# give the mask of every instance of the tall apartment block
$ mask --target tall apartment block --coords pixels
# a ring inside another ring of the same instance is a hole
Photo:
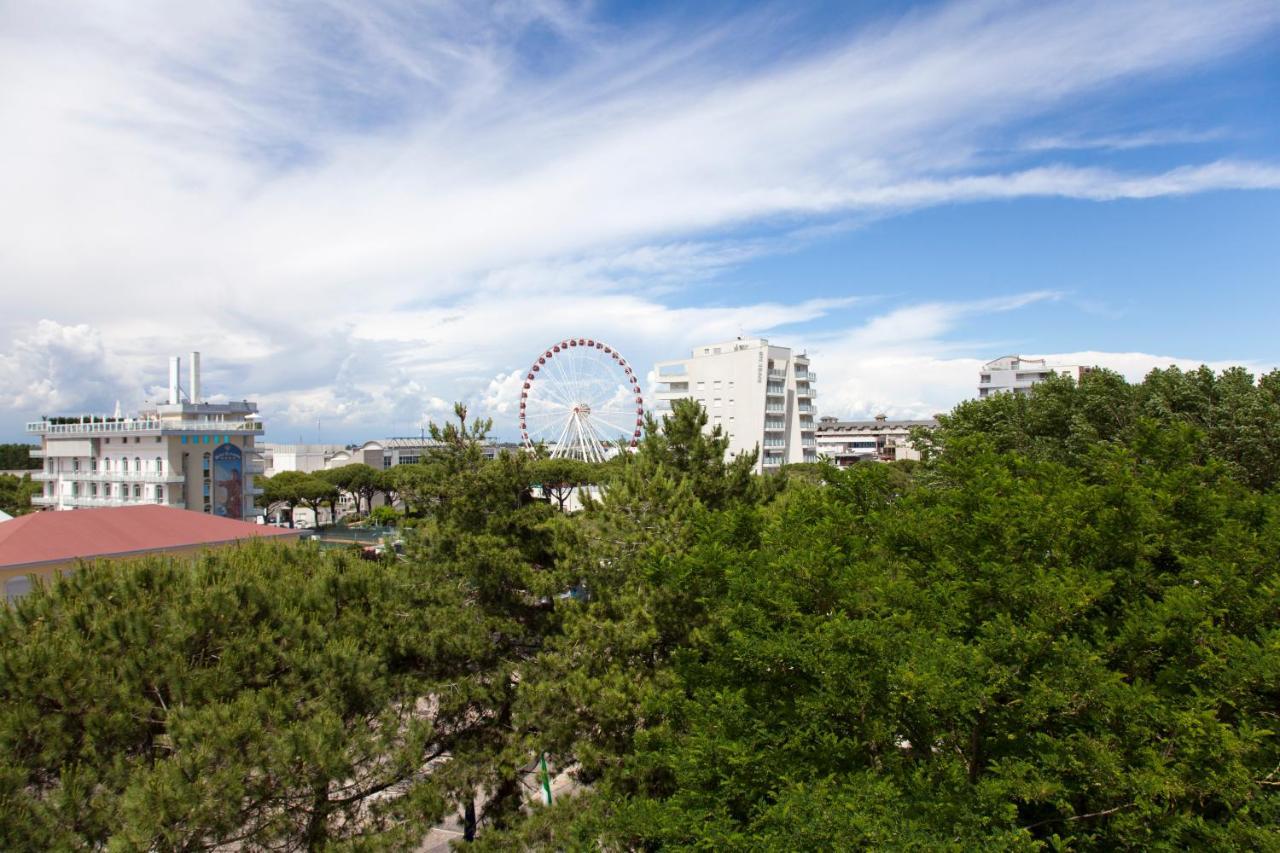
[[[170,358],[168,400],[130,417],[94,415],[49,416],[27,424],[27,432],[41,437],[41,449],[32,455],[43,458],[43,470],[34,473],[33,479],[43,482],[43,493],[32,498],[34,504],[59,510],[154,503],[235,519],[255,516],[254,497],[262,491],[254,486],[254,476],[262,473],[262,463],[255,450],[255,439],[264,429],[254,402],[209,403],[201,400],[199,352],[191,352],[188,388],[180,388],[181,359]]]
[[[729,437],[728,454],[734,455],[759,449],[757,471],[776,471],[782,464],[817,461],[815,435],[816,404],[815,375],[811,372],[809,359],[803,354],[793,354],[789,348],[770,345],[764,338],[741,339],[694,348],[689,359],[664,361],[657,364],[657,413],[670,412],[672,400],[689,397],[700,403],[708,412],[708,429],[719,425]]]
[[[980,399],[995,393],[1029,394],[1033,385],[1055,375],[1070,377],[1078,383],[1082,377],[1090,368],[1077,365],[1048,365],[1044,359],[1030,359],[1015,355],[1009,355],[986,363],[981,370],[978,391]]]

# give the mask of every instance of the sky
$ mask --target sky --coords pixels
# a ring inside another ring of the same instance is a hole
[[[743,334],[810,354],[820,415],[925,417],[974,396],[981,363],[1011,353],[1110,367],[1137,381],[1154,366],[1244,365],[1260,374],[1280,364],[1280,18],[1275,0],[1076,2],[815,3],[333,2],[8,2],[0,5],[0,441],[24,440],[23,423],[50,414],[105,413],[165,397],[168,356],[201,350],[207,397],[258,400],[271,441],[346,442],[413,434],[463,400],[504,438],[515,437],[520,382],[534,357],[565,336],[593,337],[618,348],[654,390],[653,362]]]

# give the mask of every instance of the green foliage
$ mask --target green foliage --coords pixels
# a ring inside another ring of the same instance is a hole
[[[303,548],[244,547],[189,561],[152,559],[133,564],[88,566],[0,612],[0,846],[6,849],[81,849],[111,844],[113,849],[198,849],[236,841],[250,848],[317,848],[337,839],[360,839],[362,846],[403,850],[446,809],[441,781],[422,771],[427,761],[444,753],[452,733],[466,726],[465,710],[443,702],[428,707],[420,697],[440,694],[484,639],[459,624],[438,627],[421,614],[450,612],[453,606],[402,569]]]
[[[1026,396],[1003,394],[979,401],[967,401],[941,419],[944,429],[924,439],[936,454],[945,444],[943,436],[986,435],[998,450],[1016,450],[1041,458],[1080,466],[1097,443],[1134,444],[1142,433],[1185,427],[1193,429],[1192,453],[1196,459],[1214,459],[1226,464],[1233,477],[1255,489],[1268,490],[1280,480],[1280,371],[1274,371],[1257,380],[1243,368],[1232,368],[1217,376],[1207,366],[1188,373],[1174,367],[1152,371],[1140,385],[1130,385],[1112,371],[1094,370],[1085,374],[1078,385],[1068,378],[1055,377],[1036,385],[1034,393]]]
[[[248,549],[188,566],[164,562],[86,570],[0,616],[0,846],[193,848],[243,836],[246,847],[413,847],[425,826],[461,805],[481,849],[1275,849],[1280,815],[1280,495],[1274,488],[1280,375],[1165,371],[1135,386],[1106,371],[960,406],[924,441],[922,463],[787,467],[779,476],[753,477],[754,457],[725,460],[726,441],[696,404],[682,400],[661,423],[650,420],[638,450],[593,467],[519,454],[485,460],[481,445],[490,426],[459,407],[422,463],[373,474],[379,489],[396,491],[414,515],[405,562],[365,563],[302,549]],[[530,807],[521,784],[541,752],[583,786],[550,808]],[[532,483],[600,483],[602,495],[571,516],[529,496]],[[305,474],[275,482],[271,492],[303,501]]]
[[[403,518],[403,514],[393,507],[384,505],[373,508],[370,512],[368,517],[370,522],[376,525],[383,526],[396,526]]]
[[[380,490],[379,470],[363,463],[357,463],[319,472],[318,476],[341,491],[351,496],[356,506],[356,511],[372,512],[372,499]]]
[[[42,492],[41,483],[32,481],[28,474],[21,477],[5,474],[0,474],[0,510],[12,516],[17,516],[30,512],[32,508],[31,499]]]
[[[533,483],[540,485],[547,496],[556,503],[559,509],[563,512],[569,499],[577,489],[589,484],[602,482],[607,476],[602,465],[589,463],[580,460],[565,458],[540,458],[533,461],[529,468],[529,473]]]
[[[329,480],[319,475],[295,471],[283,471],[271,477],[258,479],[255,483],[264,490],[257,501],[264,507],[283,502],[288,506],[291,514],[299,505],[306,506],[316,512],[318,522],[319,516],[318,511],[321,506],[328,505],[332,506],[339,496],[339,488]]]
[[[30,455],[31,451],[39,449],[38,446],[23,444],[13,443],[11,444],[0,444],[0,471],[31,470],[39,470],[42,466],[39,459],[33,459]]]

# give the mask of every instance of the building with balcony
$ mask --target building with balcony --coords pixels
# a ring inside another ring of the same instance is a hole
[[[841,421],[834,417],[820,418],[816,435],[818,455],[843,468],[862,461],[881,461],[920,460],[920,454],[911,441],[911,433],[918,428],[934,429],[939,425],[935,419],[890,421],[886,415],[881,414],[869,421]]]
[[[41,449],[34,455],[43,460],[43,469],[32,473],[33,479],[43,482],[43,493],[32,498],[35,505],[56,510],[124,506],[146,502],[234,519],[256,516],[254,477],[264,471],[254,443],[264,428],[255,403],[249,401],[214,403],[201,400],[199,353],[191,353],[189,388],[180,388],[180,358],[171,358],[168,402],[154,405],[131,417],[90,415],[48,416],[27,425],[27,431],[41,439]]]
[[[655,365],[658,383],[656,412],[660,415],[670,411],[672,401],[681,398],[696,399],[708,413],[708,429],[720,427],[729,438],[728,453],[732,456],[758,449],[757,471],[776,471],[782,464],[817,461],[815,423],[817,415],[815,377],[806,354],[794,354],[790,348],[771,345],[764,338],[739,338],[732,341],[695,348],[688,359],[664,361]]]
[[[1028,394],[1035,384],[1055,375],[1069,377],[1078,382],[1091,368],[1075,365],[1048,365],[1045,359],[1030,359],[1015,355],[1010,355],[989,362],[981,369],[978,390],[979,399],[998,393]]]

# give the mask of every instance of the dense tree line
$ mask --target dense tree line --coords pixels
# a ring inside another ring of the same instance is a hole
[[[803,469],[757,478],[751,457],[725,461],[726,440],[691,402],[649,427],[637,453],[585,470],[518,455],[485,460],[479,446],[490,424],[466,420],[432,431],[441,447],[397,476],[400,497],[420,522],[405,559],[371,563],[303,548],[249,548],[200,559],[95,567],[34,593],[0,615],[0,845],[8,849],[96,846],[201,849],[232,841],[248,848],[318,849],[332,843],[403,849],[446,813],[462,812],[467,834],[486,849],[823,849],[861,847],[951,849],[1276,848],[1280,811],[1280,492],[1280,374],[1167,370],[1134,385],[1105,371],[960,406],[926,437],[922,464]],[[582,784],[549,808],[531,804],[523,783],[541,753]],[[564,514],[557,492],[589,480],[606,486],[580,513]]]
[[[30,454],[32,450],[37,450],[38,446],[16,443],[0,444],[0,471],[36,470],[42,467],[39,459],[33,459]]]

